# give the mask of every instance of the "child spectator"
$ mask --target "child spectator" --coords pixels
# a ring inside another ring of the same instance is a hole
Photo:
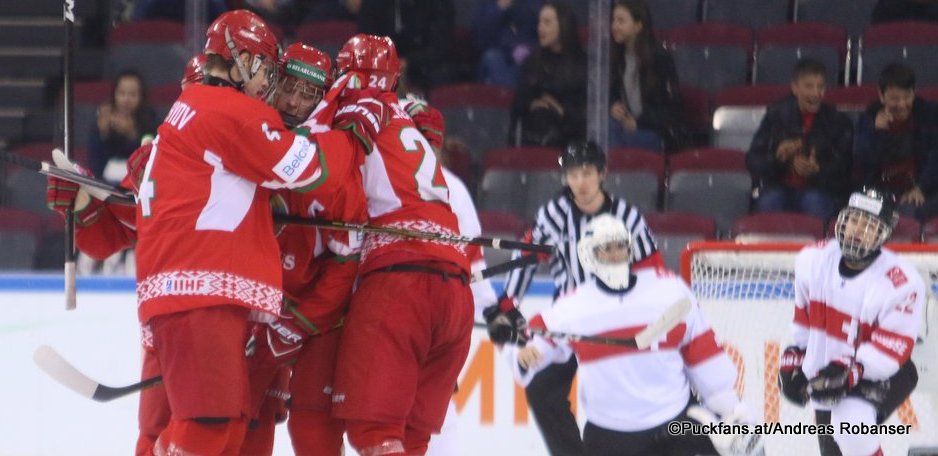
[[[474,46],[481,56],[479,64],[478,77],[484,83],[498,85],[514,89],[518,83],[521,64],[537,45],[538,39],[537,28],[539,11],[543,5],[543,0],[484,0],[478,4],[472,26],[472,37]]]

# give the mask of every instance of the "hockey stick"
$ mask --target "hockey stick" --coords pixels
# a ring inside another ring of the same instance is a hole
[[[385,234],[411,238],[456,243],[462,243],[500,249],[518,250],[542,253],[553,254],[554,246],[527,243],[496,238],[473,238],[464,236],[443,234],[396,228],[386,227],[364,224],[356,224],[337,221],[324,220],[288,215],[274,214],[274,221],[280,223],[295,224],[307,226],[314,226],[326,229],[357,231],[366,233]]]
[[[657,340],[679,324],[689,312],[691,304],[689,299],[685,298],[673,304],[656,320],[637,333],[634,338],[622,338],[603,336],[581,335],[538,329],[527,328],[529,332],[546,338],[571,342],[581,342],[628,347],[641,350],[649,347]],[[475,327],[486,327],[485,323],[475,323]]]
[[[26,168],[42,174],[55,177],[81,185],[87,191],[94,197],[111,203],[131,206],[135,205],[133,194],[120,188],[99,180],[69,170],[44,161],[35,160],[30,158],[7,152],[0,152],[0,160]],[[65,155],[59,149],[53,149],[53,156],[58,154]]]
[[[63,17],[65,32],[64,38],[63,81],[64,122],[63,135],[65,157],[68,158],[72,149],[72,141],[74,109],[73,84],[72,78],[73,70],[73,28],[75,20],[74,10],[75,0],[64,0],[63,11]],[[65,241],[64,277],[66,305],[66,310],[73,310],[77,307],[76,288],[76,265],[77,251],[75,243],[75,223],[73,210],[69,208],[65,212],[65,227],[64,231]]]
[[[478,282],[508,271],[518,268],[538,263],[537,255],[524,255],[516,259],[509,261],[472,273],[471,282]]]
[[[47,374],[62,385],[83,396],[101,402],[107,402],[134,393],[162,382],[162,376],[153,377],[133,384],[121,387],[115,387],[107,386],[93,380],[82,373],[52,348],[46,345],[41,345],[35,351],[33,357],[35,363]]]
[[[455,243],[463,243],[501,249],[517,250],[553,254],[554,246],[527,243],[496,238],[476,238],[370,225],[318,219],[282,214],[274,214],[274,221],[278,223],[295,224],[326,229],[393,235],[403,237]],[[135,204],[133,194],[116,186],[40,161],[5,152],[0,152],[0,161],[8,162],[31,169],[42,174],[49,175],[82,185],[95,197],[111,203],[131,206]],[[491,274],[496,274],[501,271],[496,271]]]

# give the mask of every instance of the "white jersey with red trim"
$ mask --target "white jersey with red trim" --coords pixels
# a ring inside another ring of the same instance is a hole
[[[914,267],[887,248],[883,248],[878,257],[863,271],[852,277],[844,277],[838,272],[842,256],[838,242],[825,242],[804,248],[795,259],[795,310],[793,326],[794,344],[806,351],[802,367],[807,378],[812,378],[832,361],[846,362],[852,358],[864,366],[863,378],[875,381],[889,378],[909,359],[918,333],[926,296],[926,290],[920,275]]]
[[[444,167],[442,171],[450,192],[450,207],[457,217],[460,235],[468,237],[479,237],[482,233],[479,217],[469,192],[467,188],[461,179]],[[490,279],[485,279],[480,281],[474,282],[470,285],[476,310],[476,320],[484,321],[481,313],[484,308],[497,303],[497,298]],[[487,268],[481,245],[466,245],[472,273],[481,271]]]
[[[408,114],[399,107],[397,97],[392,93],[383,93],[381,100],[393,110],[389,125],[383,128],[378,136],[375,147],[365,158],[362,170],[371,224],[397,229],[414,230],[445,235],[458,235],[458,222],[449,205],[450,194],[440,166],[429,143],[416,127]],[[420,240],[387,234],[367,234],[363,245],[361,273],[392,264],[419,261],[445,261],[453,263],[469,272],[466,245],[432,240]]]
[[[230,88],[193,84],[184,90],[160,127],[145,169],[138,195],[137,289],[140,320],[144,322],[157,315],[214,305],[233,304],[251,308],[258,319],[274,318],[279,312],[282,298],[279,251],[274,235],[267,188],[306,188],[314,186],[323,173],[319,163],[319,148],[354,148],[348,131],[317,134],[312,142],[285,129],[279,115],[269,106]]]
[[[717,343],[713,331],[705,320],[693,294],[680,278],[663,269],[644,269],[635,271],[636,281],[632,289],[623,293],[612,292],[593,281],[585,283],[572,292],[559,298],[553,306],[531,320],[530,327],[578,335],[593,335],[629,339],[660,317],[668,307],[686,298],[693,304],[685,319],[648,349],[642,350],[621,346],[584,342],[555,342],[537,336],[531,341],[544,356],[541,362],[519,377],[523,381],[551,363],[564,361],[572,351],[577,357],[579,381],[585,411],[588,421],[606,429],[628,432],[644,430],[660,425],[677,416],[688,404],[692,387],[699,393],[708,407],[719,413],[731,410],[739,402],[733,391],[736,379],[736,370],[731,360]],[[712,404],[711,399],[722,403]]]

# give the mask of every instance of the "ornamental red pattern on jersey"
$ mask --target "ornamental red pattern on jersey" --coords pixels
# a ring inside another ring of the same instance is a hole
[[[272,108],[231,88],[192,84],[184,90],[160,127],[141,184],[137,204],[138,242],[136,248],[139,318],[144,323],[154,316],[209,306],[235,304],[253,309],[255,319],[270,319],[279,313],[281,300],[281,271],[277,244],[270,215],[269,188],[300,188],[312,186],[321,174],[318,157],[319,148],[353,148],[349,135],[343,131],[318,134],[312,142],[285,129],[279,116]]]

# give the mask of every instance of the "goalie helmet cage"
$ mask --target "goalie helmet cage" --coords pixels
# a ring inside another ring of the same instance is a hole
[[[755,409],[763,422],[777,422],[783,425],[814,424],[813,410],[796,406],[781,397],[777,382],[779,355],[792,341],[794,258],[805,243],[736,243],[731,241],[691,242],[682,254],[681,274],[695,293],[718,338],[732,359],[738,371],[737,390],[749,406]],[[920,376],[917,387],[910,397],[888,420],[886,424],[911,424],[911,435],[881,435],[883,452],[896,455],[918,454],[915,450],[938,447],[938,439],[934,432],[938,427],[938,299],[938,245],[920,244],[886,244],[889,248],[913,264],[922,276],[928,289],[924,319],[912,356]],[[765,436],[767,455],[819,455],[816,436],[803,431],[799,434]]]

